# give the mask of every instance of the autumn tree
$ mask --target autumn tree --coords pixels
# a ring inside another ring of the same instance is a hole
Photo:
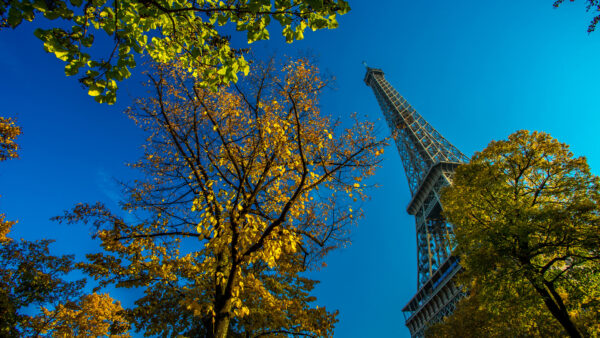
[[[599,181],[597,177],[591,174],[585,158],[573,156],[568,147],[542,132],[517,131],[506,140],[491,142],[486,149],[474,155],[470,163],[461,166],[457,169],[452,186],[444,190],[442,200],[445,215],[455,226],[458,253],[465,270],[461,280],[476,282],[478,298],[465,302],[479,302],[481,308],[493,315],[514,307],[513,302],[528,316],[523,322],[535,326],[535,321],[544,322],[543,316],[537,316],[540,307],[553,317],[570,336],[579,338],[583,334],[598,334],[600,318],[600,281]]]
[[[110,334],[115,337],[128,337],[127,332],[129,324],[121,319],[122,308],[107,295],[87,295],[80,298],[85,279],[69,281],[65,276],[75,269],[74,259],[73,255],[54,256],[50,254],[49,246],[53,240],[39,240],[35,241],[15,240],[8,236],[16,221],[7,221],[5,214],[0,214],[0,337],[13,337],[98,336]],[[0,117],[0,161],[18,157],[16,139],[22,132],[12,119]]]
[[[144,173],[146,177],[128,185],[125,209],[130,216],[123,217],[111,212],[101,204],[77,206],[58,220],[72,222],[92,222],[106,252],[90,255],[85,270],[105,284],[115,283],[119,287],[144,287],[145,294],[130,312],[136,327],[149,335],[169,336],[178,334],[215,337],[255,337],[271,335],[332,336],[336,313],[313,304],[315,298],[309,294],[316,282],[304,276],[307,270],[318,266],[328,252],[348,242],[348,226],[355,223],[361,211],[354,205],[357,200],[366,198],[363,180],[373,174],[384,144],[374,138],[373,124],[356,120],[352,126],[343,130],[318,108],[319,96],[326,83],[311,62],[301,59],[278,66],[275,62],[264,64],[257,62],[250,75],[237,84],[211,91],[198,84],[180,65],[157,65],[149,77],[152,96],[138,100],[128,114],[149,134],[143,158],[133,165]]]
[[[66,63],[65,72],[67,76],[82,74],[80,81],[88,90],[88,94],[95,97],[96,101],[112,103],[116,101],[117,82],[130,77],[130,70],[136,66],[135,56],[147,53],[155,62],[166,63],[176,60],[204,86],[215,88],[218,84],[235,81],[240,72],[247,74],[249,65],[239,49],[232,48],[228,35],[233,29],[247,32],[247,42],[269,39],[269,25],[273,19],[280,24],[287,42],[303,39],[303,33],[307,27],[313,30],[337,27],[337,15],[345,14],[350,8],[345,0],[305,0],[301,1],[283,0],[179,0],[175,1],[155,0],[50,0],[1,0],[0,5],[0,27],[16,28],[24,21],[33,21],[38,15],[53,21],[50,28],[38,28],[34,34],[43,41],[45,50]],[[230,28],[220,27],[228,24]]]
[[[41,310],[44,306],[57,306],[60,302],[75,300],[80,294],[85,281],[79,280],[71,282],[64,280],[65,275],[73,269],[73,256],[67,256],[58,257],[50,255],[48,246],[53,241],[47,240],[35,241],[15,240],[4,236],[0,242],[0,300],[2,304],[0,312],[0,331],[3,336],[15,337],[30,336],[36,336],[42,333],[38,328],[45,327],[44,317]],[[7,222],[3,220],[0,225],[2,233],[8,233],[14,222]],[[37,313],[24,312],[25,308],[34,308]]]
[[[85,284],[85,279],[69,280],[66,275],[75,269],[72,255],[54,256],[50,254],[49,245],[54,241],[48,240],[29,241],[23,240],[15,240],[4,236],[0,241],[0,337],[11,337],[101,336],[110,334],[115,337],[128,337],[129,323],[122,319],[123,309],[107,295],[83,295],[82,290]],[[9,233],[10,222],[1,221],[0,228],[1,233]]]

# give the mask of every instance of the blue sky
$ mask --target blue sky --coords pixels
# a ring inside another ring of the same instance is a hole
[[[252,44],[259,54],[277,53],[292,55],[309,50],[320,58],[320,68],[337,77],[336,90],[327,91],[322,99],[322,110],[344,120],[354,112],[374,120],[383,118],[372,92],[363,82],[365,70],[361,62],[383,69],[389,82],[447,139],[469,156],[482,149],[493,139],[500,139],[519,129],[542,130],[571,145],[573,153],[587,157],[594,173],[600,169],[600,152],[596,138],[600,113],[597,102],[600,76],[600,32],[587,34],[587,26],[592,17],[581,0],[553,9],[551,0],[516,1],[413,1],[383,0],[374,2],[350,1],[352,12],[339,18],[340,27],[336,30],[307,32],[304,40],[287,46],[273,29],[271,41]],[[0,165],[0,211],[19,221],[12,235],[28,239],[53,238],[58,240],[53,247],[57,253],[76,253],[79,258],[96,247],[86,227],[59,225],[48,220],[79,202],[103,201],[114,207],[119,197],[118,185],[113,179],[127,180],[135,174],[123,164],[140,156],[144,136],[122,112],[141,91],[139,74],[121,84],[118,102],[113,106],[99,105],[89,98],[74,78],[65,78],[62,63],[43,51],[42,44],[32,35],[33,25],[24,24],[16,31],[0,31],[0,114],[17,118],[22,128],[20,159]],[[383,166],[371,181],[381,186],[364,205],[365,217],[353,231],[353,244],[330,255],[327,261],[328,267],[312,274],[322,282],[315,291],[321,305],[341,310],[335,337],[408,337],[401,310],[416,291],[416,257],[414,221],[405,211],[410,196],[400,159],[393,144],[386,151]],[[387,126],[380,120],[382,138],[390,135]],[[114,297],[127,299],[127,292],[117,291]]]

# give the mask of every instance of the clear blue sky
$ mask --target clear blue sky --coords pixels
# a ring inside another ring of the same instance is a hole
[[[354,111],[375,120],[382,117],[372,91],[362,82],[365,70],[361,62],[383,69],[389,82],[445,137],[469,156],[485,147],[490,140],[503,138],[518,129],[542,130],[569,144],[576,155],[585,155],[596,174],[600,168],[600,152],[597,139],[600,111],[597,100],[600,89],[600,32],[587,34],[586,30],[592,15],[586,12],[583,0],[554,9],[551,0],[509,1],[413,1],[385,0],[376,1],[350,1],[352,12],[340,18],[337,30],[308,32],[305,40],[288,46],[272,31],[273,41],[252,44],[263,54],[273,50],[290,55],[309,50],[319,57],[321,68],[337,77],[337,90],[327,91],[322,100],[322,109],[344,120]],[[119,198],[118,186],[112,178],[127,180],[134,174],[123,164],[139,157],[144,135],[121,113],[140,92],[140,75],[121,84],[120,96],[115,106],[97,105],[78,84],[76,78],[65,78],[62,63],[43,51],[41,44],[32,34],[33,26],[25,24],[17,30],[0,32],[0,114],[17,118],[22,128],[20,159],[0,164],[0,211],[19,221],[12,235],[28,239],[51,238],[58,239],[53,248],[57,253],[75,253],[80,257],[96,248],[85,227],[59,225],[47,220],[79,202],[103,201],[114,207]],[[341,311],[335,337],[408,337],[401,310],[416,291],[416,257],[414,221],[404,210],[410,198],[403,168],[394,145],[386,150],[383,166],[371,181],[381,185],[364,206],[365,217],[353,232],[353,245],[329,255],[327,268],[312,274],[322,281],[316,292],[320,304]],[[382,138],[389,135],[389,129],[380,121]],[[123,290],[112,294],[126,301],[128,296]]]

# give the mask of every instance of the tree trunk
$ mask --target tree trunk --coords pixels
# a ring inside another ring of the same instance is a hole
[[[229,270],[228,278],[225,285],[217,284],[216,287],[216,296],[214,305],[215,317],[214,323],[212,329],[213,338],[227,338],[231,318],[232,302],[232,289],[236,279],[236,273],[235,275],[236,265],[234,264]],[[226,268],[218,268],[217,271],[224,271]]]
[[[214,307],[215,315],[211,321],[212,322],[208,333],[210,338],[227,338],[231,317],[231,309],[232,307],[231,296],[227,295],[221,295],[215,300]]]
[[[215,320],[214,333],[214,337],[217,338],[225,338],[227,337],[230,321],[230,315],[227,310],[227,313],[217,313],[216,319]]]
[[[571,337],[576,338],[580,338],[583,336],[581,334],[570,318],[564,306],[559,306],[558,301],[560,300],[555,300],[547,289],[542,286],[536,285],[530,278],[530,282],[531,282],[538,293],[542,298],[547,307],[551,313],[560,323],[569,335]],[[547,285],[548,288],[551,287]],[[559,301],[562,303],[562,300]]]
[[[530,283],[541,297],[549,311],[559,322],[563,327],[569,336],[575,338],[581,338],[582,335],[572,321],[564,304],[560,296],[554,289],[554,285],[548,282],[533,269],[528,254],[526,255],[517,255],[518,258],[522,266],[525,270],[525,276]],[[528,241],[523,241],[519,244],[522,251],[528,253]],[[539,281],[541,277],[542,282]]]

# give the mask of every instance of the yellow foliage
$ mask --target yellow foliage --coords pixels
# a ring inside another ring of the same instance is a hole
[[[43,331],[50,332],[56,337],[98,337],[125,338],[130,336],[127,332],[129,329],[129,324],[123,315],[123,309],[118,301],[115,302],[108,294],[99,294],[93,293],[82,297],[78,303],[62,304],[58,305],[54,310],[43,309],[44,314],[50,324],[45,327]]]
[[[145,287],[147,294],[134,311],[138,324],[152,334],[167,332],[170,324],[180,333],[223,337],[227,333],[255,335],[282,330],[301,335],[331,336],[336,314],[310,304],[315,298],[308,295],[315,282],[301,277],[301,273],[318,265],[329,251],[347,243],[348,228],[361,214],[352,197],[367,199],[365,187],[357,184],[373,174],[385,144],[376,140],[373,123],[355,120],[353,127],[342,130],[318,109],[319,93],[326,84],[313,64],[303,59],[289,61],[283,66],[256,63],[251,74],[235,86],[221,87],[216,92],[201,87],[179,66],[156,66],[150,77],[150,84],[157,96],[139,100],[128,114],[150,134],[143,159],[132,165],[147,174],[147,179],[131,185],[125,209],[138,213],[142,221],[130,224],[106,211],[102,206],[81,205],[63,219],[72,222],[96,217],[103,226],[96,234],[103,240],[103,247],[120,260],[101,254],[93,256],[86,269],[99,278],[122,287]],[[179,322],[173,325],[171,310],[179,312]]]
[[[19,146],[15,143],[15,139],[20,135],[21,131],[20,127],[16,126],[14,122],[11,118],[0,117],[0,161],[18,157],[17,151]]]
[[[0,246],[2,242],[8,241],[11,239],[7,237],[7,236],[10,231],[12,226],[17,222],[13,221],[6,221],[5,218],[6,217],[4,214],[0,214]]]

